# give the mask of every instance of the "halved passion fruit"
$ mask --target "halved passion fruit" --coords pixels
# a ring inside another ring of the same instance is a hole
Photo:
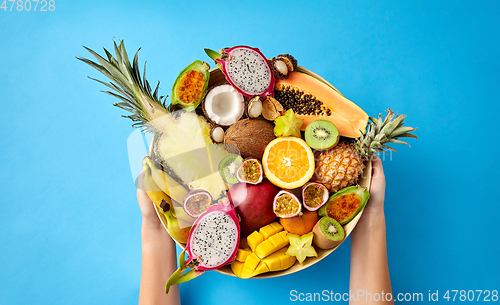
[[[192,217],[198,217],[204,212],[211,206],[213,201],[212,197],[208,191],[202,190],[191,190],[186,196],[183,203],[183,206],[186,213]]]
[[[313,182],[309,182],[302,187],[302,197],[304,206],[307,210],[312,211],[316,211],[325,204],[328,200],[329,196],[329,192],[325,185],[319,183]]]
[[[274,199],[273,206],[273,210],[277,217],[283,218],[287,218],[294,217],[300,214],[302,207],[302,205],[298,198],[292,193],[286,190],[280,190]]]
[[[319,216],[327,216],[335,219],[342,225],[344,225],[351,221],[365,206],[370,196],[368,190],[364,187],[356,186],[352,186],[343,189],[331,196],[328,202],[320,208],[318,212]]]
[[[263,176],[263,170],[262,165],[258,159],[252,158],[246,158],[241,164],[238,169],[236,176],[237,180],[241,182],[252,184],[257,184],[262,182]]]

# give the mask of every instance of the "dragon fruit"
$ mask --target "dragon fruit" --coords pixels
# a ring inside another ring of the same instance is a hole
[[[274,96],[274,85],[275,79],[270,65],[268,61],[258,48],[253,48],[246,46],[236,46],[231,48],[222,50],[220,55],[214,51],[206,49],[207,54],[214,59],[222,71],[229,83],[237,90],[244,95],[248,97],[259,95],[265,98],[269,95]]]
[[[171,285],[178,284],[188,281],[200,275],[205,271],[217,269],[234,260],[239,245],[240,235],[240,229],[238,217],[234,208],[226,197],[216,204],[209,207],[195,222],[190,232],[185,250],[179,255],[179,268],[171,276],[166,285],[166,292],[167,294]],[[189,259],[185,262],[185,253],[188,253]],[[192,269],[184,274],[188,267]]]

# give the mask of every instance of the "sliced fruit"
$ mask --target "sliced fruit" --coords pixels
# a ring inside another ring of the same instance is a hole
[[[310,180],[314,173],[314,156],[311,149],[303,139],[292,137],[280,137],[270,142],[265,149],[262,161],[265,175],[273,184],[286,189],[291,189],[300,187]]]
[[[244,97],[230,85],[224,84],[225,85],[220,85],[213,88],[208,92],[203,103],[203,110],[207,118],[215,124],[223,126],[228,126],[233,124],[239,120],[243,116],[245,109]]]
[[[234,274],[239,277],[241,278],[242,273],[244,264],[244,262],[235,261],[231,263],[231,268]]]
[[[196,60],[185,68],[179,75],[174,83],[172,90],[171,104],[180,104],[188,111],[194,110],[201,102],[205,94],[208,84],[210,74],[209,71],[210,67],[207,63]]]
[[[259,233],[265,238],[263,239],[267,239],[271,236],[283,230],[283,226],[279,223],[278,222],[274,222],[272,223],[267,225],[259,229]]]
[[[337,129],[333,123],[329,121],[323,120],[316,120],[307,125],[305,132],[305,139],[308,145],[312,148],[316,150],[324,150],[329,149],[333,147],[338,143],[339,139],[339,133]]]
[[[350,221],[363,209],[367,202],[370,195],[368,191],[365,187],[356,186],[352,186],[341,190],[330,197],[329,201],[324,206],[319,209],[318,214],[321,216],[328,216],[335,219],[337,221],[342,225],[346,224]]]
[[[236,177],[237,171],[239,167],[243,161],[242,157],[236,154],[229,154],[222,158],[222,159],[219,164],[219,172],[223,180],[228,183],[233,184],[238,183],[238,179]]]
[[[260,243],[255,249],[254,253],[261,259],[281,249],[289,244],[289,240],[286,231],[282,231],[277,233]]]
[[[319,219],[319,217],[316,212],[310,211],[302,211],[299,215],[289,218],[280,218],[280,222],[283,227],[287,232],[298,235],[303,235],[311,232],[314,226]]]
[[[245,262],[247,258],[252,252],[250,249],[245,249],[239,248],[236,255],[235,260],[239,261],[240,262]]]
[[[323,184],[314,182],[309,182],[302,187],[302,197],[304,206],[307,210],[312,211],[316,211],[328,201],[329,196],[329,192],[327,188]]]
[[[291,267],[295,262],[297,257],[286,254],[288,248],[284,248],[262,259],[261,261],[265,263],[270,271],[278,271],[287,269]]]
[[[320,219],[314,226],[313,231],[314,236],[313,241],[314,245],[321,249],[330,249],[338,245],[344,240],[345,234],[343,227],[334,219],[330,217],[326,216]]]
[[[255,276],[263,273],[268,272],[270,271],[265,262],[261,261],[260,261],[258,265],[255,269],[252,275],[253,276]]]
[[[300,130],[304,120],[297,118],[293,110],[294,109],[290,109],[282,116],[280,116],[275,119],[275,125],[274,132],[277,137],[286,136],[291,136],[300,138],[301,136]],[[307,142],[307,136],[306,139]]]
[[[257,231],[252,232],[247,238],[247,242],[249,247],[254,251],[260,243],[262,243],[265,239],[263,235]]]
[[[261,183],[263,179],[263,170],[262,165],[258,159],[252,158],[247,158],[242,162],[237,171],[236,177],[239,182],[247,183],[255,185]]]
[[[294,194],[290,192],[285,190],[281,190],[274,198],[273,206],[273,210],[277,217],[284,218],[288,218],[296,216],[301,212],[302,205],[299,200]]]
[[[188,193],[183,202],[183,207],[187,214],[193,217],[198,217],[209,208],[212,203],[213,199],[209,192],[202,190],[193,190]]]
[[[275,86],[275,98],[282,103],[285,109],[293,109],[299,118],[304,120],[302,127],[303,130],[312,122],[319,119],[331,121],[337,128],[341,136],[356,138],[365,132],[368,121],[368,115],[358,106],[343,96],[337,91],[330,86],[319,80],[306,74],[299,72],[292,72],[287,79],[277,80]]]
[[[317,253],[312,245],[313,236],[313,232],[311,232],[301,236],[289,233],[288,234],[290,246],[286,252],[287,255],[295,256],[300,264],[308,257],[318,257]]]

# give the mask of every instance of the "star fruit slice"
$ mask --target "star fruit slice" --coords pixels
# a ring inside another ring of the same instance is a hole
[[[312,245],[313,236],[313,232],[311,232],[301,236],[294,234],[288,233],[287,235],[289,239],[290,246],[287,251],[286,254],[291,256],[295,256],[300,264],[308,257],[315,257],[319,256]]]
[[[292,109],[289,109],[285,115],[277,117],[275,120],[275,125],[274,132],[277,137],[285,136],[302,137],[300,132],[304,119],[298,119]]]

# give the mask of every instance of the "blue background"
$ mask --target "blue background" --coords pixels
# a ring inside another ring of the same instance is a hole
[[[128,160],[127,140],[132,131],[131,122],[119,117],[125,112],[111,105],[116,100],[100,92],[105,87],[87,79],[87,75],[103,79],[98,72],[76,60],[76,56],[89,56],[82,44],[98,51],[102,46],[111,49],[113,40],[124,39],[130,56],[141,46],[140,60],[148,62],[148,79],[152,84],[161,79],[161,94],[167,94],[178,72],[195,59],[209,60],[202,50],[242,44],[259,47],[269,58],[281,53],[293,54],[301,65],[323,76],[372,116],[389,108],[407,115],[407,125],[418,128],[419,140],[410,140],[411,148],[402,146],[384,163],[387,179],[386,211],[389,262],[394,293],[422,292],[427,301],[428,290],[440,291],[440,301],[446,290],[500,289],[498,175],[499,171],[497,118],[499,113],[499,3],[494,1],[254,1],[217,3],[205,1],[122,1],[56,1],[56,10],[52,12],[0,11],[0,97],[2,122],[0,136],[0,298],[4,304],[136,304],[138,299],[141,261],[140,232],[141,217]],[[327,290],[343,293],[348,291],[350,248],[347,242],[325,260],[300,273],[270,280],[241,280],[210,272],[180,287],[184,304],[234,304],[235,299],[247,304],[289,303],[290,290],[307,293]]]

